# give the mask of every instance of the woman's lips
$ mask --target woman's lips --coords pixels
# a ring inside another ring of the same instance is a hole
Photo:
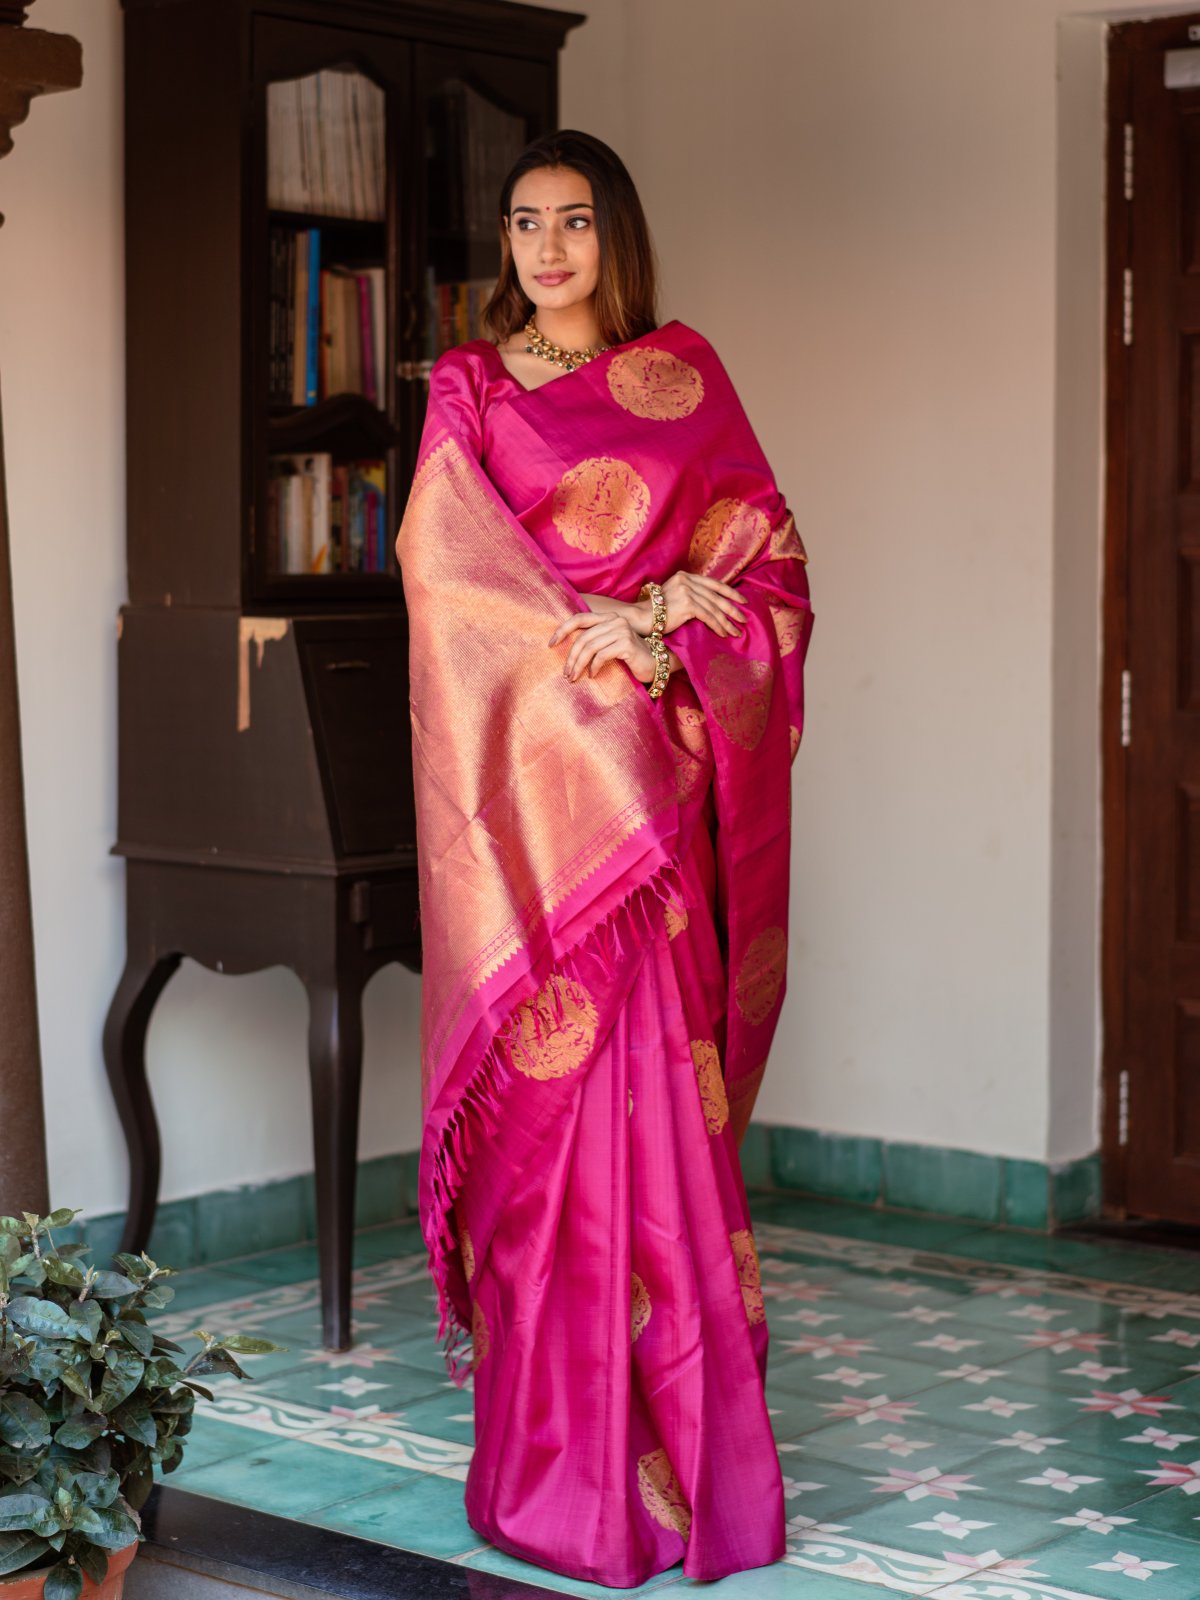
[[[553,286],[565,281],[574,274],[568,272],[554,273],[537,275],[536,281],[546,286]]]

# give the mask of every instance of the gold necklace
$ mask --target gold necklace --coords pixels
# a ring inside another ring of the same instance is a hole
[[[524,350],[561,367],[570,372],[608,350],[608,346],[603,344],[583,349],[564,349],[548,340],[536,327],[535,320],[531,315],[523,330],[527,340]]]

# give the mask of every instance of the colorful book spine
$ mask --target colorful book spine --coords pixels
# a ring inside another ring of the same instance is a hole
[[[320,333],[320,229],[312,228],[307,231],[308,252],[306,370],[305,393],[305,405],[316,405],[318,398],[318,360]]]

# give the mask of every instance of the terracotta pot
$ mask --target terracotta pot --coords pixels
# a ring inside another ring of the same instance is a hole
[[[109,1554],[107,1578],[100,1584],[95,1584],[85,1574],[82,1596],[94,1600],[119,1600],[123,1592],[125,1572],[137,1554],[139,1542],[135,1541],[129,1546]],[[23,1574],[19,1573],[0,1579],[0,1600],[42,1600],[46,1568]]]

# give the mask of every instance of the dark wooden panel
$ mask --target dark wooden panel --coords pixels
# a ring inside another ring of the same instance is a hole
[[[212,0],[203,9],[139,10],[126,18],[125,63],[126,346],[129,594],[133,604],[238,605],[242,597],[242,550],[245,505],[243,283],[243,148],[240,83],[245,49],[240,9],[232,0]]]
[[[408,640],[406,626],[389,635],[365,636],[361,629],[338,638],[310,637],[300,623],[300,644],[321,771],[325,776],[342,852],[352,855],[416,848],[416,835],[408,697]]]
[[[1173,1060],[1174,1137],[1172,1154],[1175,1160],[1200,1165],[1200,1001],[1181,1001],[1176,1006],[1175,1046]]]
[[[120,843],[180,853],[207,852],[215,862],[232,855],[279,862],[333,862],[335,853],[299,665],[293,624],[285,622],[283,637],[262,644],[261,652],[236,613],[200,609],[124,608],[118,652],[121,740],[118,789]]]

